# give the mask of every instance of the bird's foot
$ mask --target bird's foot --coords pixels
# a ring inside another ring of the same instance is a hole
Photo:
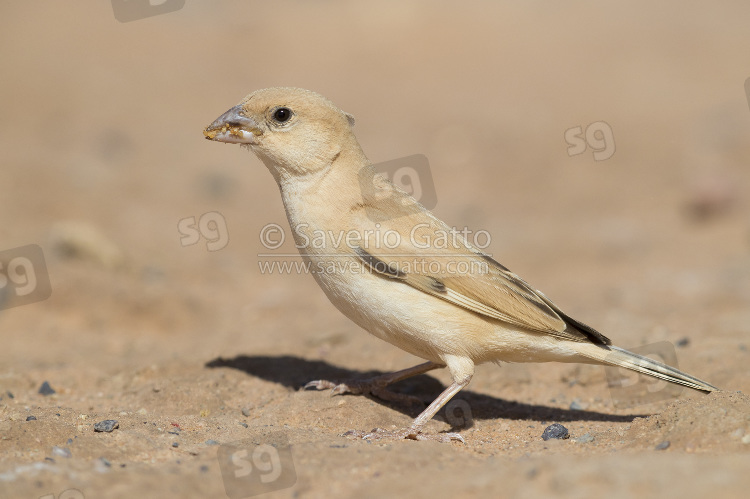
[[[343,434],[343,436],[372,441],[397,440],[409,439],[414,440],[430,440],[445,443],[453,441],[458,441],[465,443],[463,437],[458,433],[448,433],[428,434],[412,428],[390,431],[379,428],[375,428],[369,432],[363,431],[351,430]]]
[[[385,384],[381,378],[376,377],[364,380],[351,380],[340,383],[336,383],[325,380],[318,380],[307,383],[303,388],[308,389],[313,388],[319,390],[331,389],[331,395],[352,394],[357,395],[361,394],[373,396],[386,401],[410,404],[424,405],[423,401],[416,397],[409,395],[393,392],[387,389]]]

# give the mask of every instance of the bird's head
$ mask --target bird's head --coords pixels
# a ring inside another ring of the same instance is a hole
[[[266,165],[278,180],[285,178],[301,176],[321,171],[331,166],[342,151],[356,142],[351,129],[354,122],[353,117],[337,108],[334,104],[317,93],[305,89],[279,87],[259,90],[248,95],[240,103],[223,114],[207,127],[203,133],[207,139],[227,143],[236,143],[248,146]]]

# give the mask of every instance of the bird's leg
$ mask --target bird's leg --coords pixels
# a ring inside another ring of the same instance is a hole
[[[307,383],[303,389],[314,388],[318,390],[332,389],[331,395],[335,395],[348,393],[353,394],[368,394],[386,401],[395,402],[406,402],[410,404],[415,402],[422,403],[422,401],[412,396],[396,393],[386,389],[388,385],[416,375],[422,374],[431,370],[444,367],[444,365],[432,362],[427,362],[416,366],[395,372],[373,377],[368,379],[360,380],[350,380],[340,383],[336,383],[325,380],[318,380]]]
[[[371,440],[392,439],[435,440],[442,442],[448,442],[452,440],[457,440],[464,443],[463,437],[458,433],[424,434],[420,432],[425,425],[450,399],[470,382],[471,376],[459,381],[455,381],[434,400],[413,422],[409,428],[395,431],[388,431],[377,428],[369,432],[349,431],[345,435]]]

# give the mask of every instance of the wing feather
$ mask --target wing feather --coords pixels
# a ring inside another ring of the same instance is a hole
[[[363,183],[363,202],[354,210],[360,212],[359,226],[368,228],[362,234],[369,234],[355,250],[360,260],[374,272],[386,278],[393,279],[480,315],[519,327],[548,334],[572,341],[610,344],[610,340],[588,326],[569,317],[545,296],[495,260],[468,244],[460,234],[455,234],[448,245],[437,246],[432,243],[439,234],[452,233],[451,228],[436,218],[413,198],[387,180],[372,172],[370,168],[367,172],[368,182]],[[392,247],[382,244],[385,232],[394,232],[401,235],[400,244]],[[416,227],[424,229],[422,236],[430,238],[427,244],[419,244],[414,239]]]

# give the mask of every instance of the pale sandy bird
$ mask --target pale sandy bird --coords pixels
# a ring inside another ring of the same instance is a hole
[[[368,393],[391,401],[402,398],[386,389],[388,384],[441,367],[447,367],[454,381],[408,427],[399,431],[354,432],[364,438],[462,439],[455,433],[432,435],[420,432],[426,423],[458,392],[470,382],[476,365],[488,362],[572,362],[620,366],[707,393],[718,388],[671,367],[614,346],[606,336],[565,314],[550,299],[486,254],[482,253],[403,191],[375,172],[352,131],[354,119],[319,94],[297,88],[271,88],[255,91],[209,125],[203,133],[210,140],[247,145],[263,161],[279,185],[287,216],[302,256],[331,302],[346,316],[373,335],[429,362],[401,371],[367,380],[336,383],[322,380],[311,382],[308,387],[333,389],[335,393]]]

